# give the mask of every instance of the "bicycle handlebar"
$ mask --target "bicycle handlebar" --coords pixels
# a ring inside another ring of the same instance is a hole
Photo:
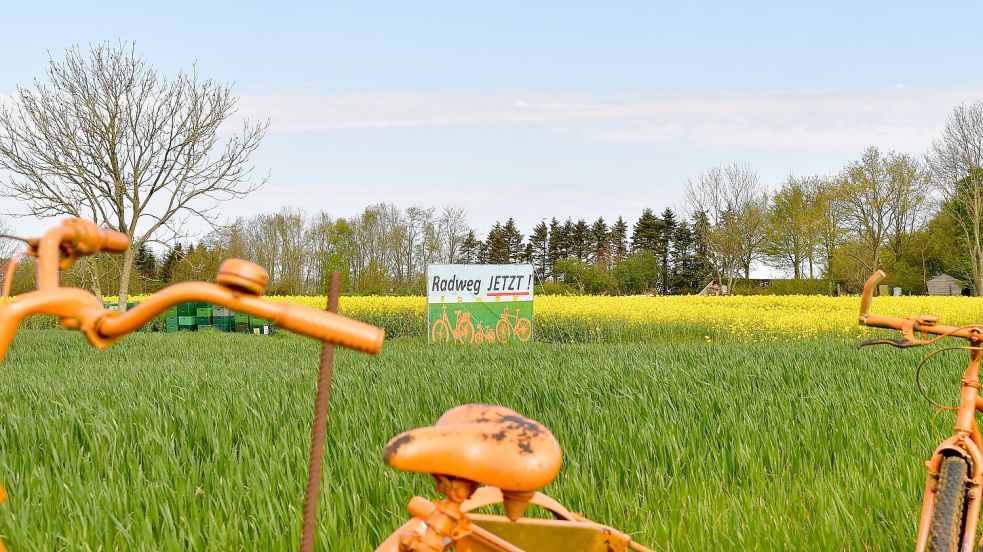
[[[938,317],[932,316],[919,316],[913,315],[906,318],[900,318],[874,314],[870,314],[874,290],[879,282],[886,276],[882,270],[878,270],[869,277],[864,286],[858,320],[861,325],[880,328],[898,330],[903,334],[904,341],[892,342],[885,340],[876,340],[868,343],[887,343],[897,346],[909,346],[925,344],[922,340],[917,339],[913,333],[918,332],[942,336],[949,336],[967,339],[975,342],[983,339],[983,327],[976,325],[962,326],[962,327],[937,324]]]
[[[380,352],[384,338],[384,330],[334,313],[290,303],[274,303],[261,297],[267,282],[267,273],[261,266],[244,260],[230,259],[223,263],[215,283],[189,282],[173,285],[159,291],[126,313],[104,308],[99,298],[81,289],[59,287],[59,269],[66,269],[77,257],[104,251],[122,252],[130,247],[130,239],[124,233],[101,229],[89,220],[67,219],[59,226],[48,231],[40,238],[28,239],[28,252],[38,258],[37,290],[22,294],[13,300],[0,304],[0,362],[20,323],[25,317],[35,314],[57,315],[64,327],[81,331],[95,347],[103,348],[138,329],[174,305],[191,301],[205,301],[266,319],[289,331],[360,351],[374,354]]]
[[[109,230],[100,230],[101,242],[97,248],[102,251],[115,252],[119,253],[124,252],[130,247],[130,238],[125,234],[117,231]]]
[[[97,326],[99,335],[107,339],[112,339],[135,331],[172,306],[189,301],[203,301],[270,320],[276,325],[292,332],[360,351],[375,354],[381,350],[385,332],[380,328],[333,313],[291,303],[276,303],[254,296],[245,294],[218,284],[199,282],[187,282],[173,285],[158,292],[126,312],[108,311]]]

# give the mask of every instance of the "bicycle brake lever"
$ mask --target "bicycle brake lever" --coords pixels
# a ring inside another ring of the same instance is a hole
[[[858,349],[869,346],[876,345],[889,345],[898,348],[910,348],[925,345],[924,342],[905,339],[894,340],[885,338],[880,338],[878,339],[874,339],[862,342],[857,345]]]

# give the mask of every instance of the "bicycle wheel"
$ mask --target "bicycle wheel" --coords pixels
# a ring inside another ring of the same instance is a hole
[[[451,331],[448,323],[442,319],[435,322],[432,327],[431,335],[433,343],[449,343]]]
[[[525,318],[520,318],[515,325],[514,332],[515,336],[522,342],[529,342],[531,335],[531,323],[529,319]]]
[[[458,325],[458,330],[455,335],[455,339],[456,341],[459,334],[461,343],[470,343],[475,333],[475,327],[473,323],[469,318]]]
[[[508,321],[504,319],[501,319],[497,322],[495,330],[498,341],[503,344],[508,342],[509,338],[511,335],[511,327]]]
[[[944,459],[941,469],[936,493],[934,510],[930,526],[927,550],[931,552],[953,552],[959,550],[964,526],[964,505],[967,487],[966,482],[968,466],[965,460],[957,456],[951,456]]]

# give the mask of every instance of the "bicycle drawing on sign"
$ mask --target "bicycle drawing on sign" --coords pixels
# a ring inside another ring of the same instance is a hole
[[[450,343],[452,335],[454,342],[467,343],[471,343],[475,333],[475,326],[471,319],[471,314],[465,310],[455,310],[455,322],[453,329],[447,314],[447,307],[445,304],[442,309],[442,317],[435,321],[431,329],[431,337],[433,342],[438,343]]]

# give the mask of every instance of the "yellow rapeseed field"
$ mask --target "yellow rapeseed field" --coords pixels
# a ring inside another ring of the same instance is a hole
[[[706,338],[729,337],[744,341],[756,341],[797,337],[859,337],[866,331],[857,325],[859,297],[794,296],[640,296],[618,297],[596,296],[540,296],[535,299],[536,333],[544,339],[560,341],[602,340],[613,332],[652,331],[690,327],[694,332],[706,334]],[[385,327],[390,335],[426,335],[425,297],[347,296],[340,300],[340,310],[345,315]],[[872,312],[903,317],[912,314],[930,314],[939,316],[942,323],[958,325],[983,322],[983,297],[876,297]],[[324,309],[324,296],[273,296],[270,300],[291,302]]]

